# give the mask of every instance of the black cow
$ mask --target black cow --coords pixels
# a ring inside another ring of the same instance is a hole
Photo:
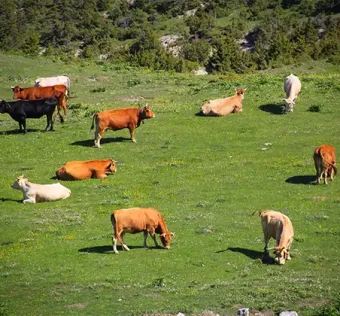
[[[55,98],[44,98],[46,99],[30,100],[24,100],[12,101],[8,102],[3,99],[0,103],[0,113],[8,113],[13,119],[19,123],[20,132],[27,133],[26,124],[26,118],[39,118],[46,114],[47,121],[47,125],[45,131],[49,130],[52,131],[54,122],[53,113],[59,101]]]

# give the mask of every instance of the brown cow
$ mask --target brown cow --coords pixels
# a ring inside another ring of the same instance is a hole
[[[116,161],[109,159],[104,159],[100,160],[76,161],[70,161],[65,164],[56,171],[56,175],[58,179],[65,180],[80,180],[93,178],[97,178],[101,179],[105,178],[109,175],[117,171],[116,165]]]
[[[293,239],[294,232],[292,224],[289,218],[285,215],[279,212],[274,211],[270,210],[264,211],[254,211],[253,215],[258,212],[261,218],[261,222],[264,235],[265,247],[264,249],[265,255],[268,255],[268,250],[270,250],[268,246],[270,238],[276,239],[276,247],[272,248],[271,249],[274,249],[275,257],[275,261],[279,264],[285,264],[285,260],[291,260],[290,253],[290,249]]]
[[[201,113],[204,115],[209,116],[223,116],[227,115],[231,113],[236,113],[241,112],[243,111],[242,106],[242,101],[244,98],[244,94],[246,90],[247,89],[236,89],[236,95],[222,99],[211,100],[204,104],[201,109]]]
[[[147,248],[146,240],[149,233],[154,241],[156,247],[160,247],[157,243],[155,233],[159,234],[162,243],[165,249],[169,249],[171,239],[174,235],[173,233],[169,232],[162,216],[155,208],[130,208],[128,209],[123,209],[115,210],[111,215],[111,220],[113,231],[113,236],[112,240],[113,246],[113,251],[118,255],[117,246],[117,239],[122,245],[122,250],[130,250],[124,242],[123,237],[126,232],[131,233],[137,233],[144,232],[144,240],[143,247]]]
[[[100,140],[103,134],[107,129],[111,129],[114,131],[123,129],[128,128],[130,132],[130,137],[132,141],[136,143],[135,139],[134,134],[135,129],[140,126],[140,124],[145,122],[143,120],[155,117],[155,115],[152,111],[147,105],[142,108],[126,108],[122,109],[110,110],[105,111],[94,114],[91,127],[91,131],[94,127],[94,122],[96,122],[95,141],[94,139],[95,147],[100,148]]]
[[[330,177],[333,182],[334,178],[334,174],[335,176],[337,174],[336,161],[336,156],[335,149],[333,146],[324,144],[320,146],[315,149],[313,157],[315,166],[317,173],[316,178],[317,176],[317,184],[320,184],[322,176],[322,174],[324,178],[324,182],[327,186],[327,177]]]
[[[59,117],[61,122],[65,121],[64,120],[60,112],[61,108],[65,109],[64,110],[64,114],[66,115],[66,108],[67,110],[66,100],[67,88],[63,85],[54,85],[56,86],[40,87],[23,88],[19,86],[12,87],[12,90],[14,93],[13,99],[31,100],[35,100],[45,98],[53,97],[57,98],[58,102],[58,106],[57,108]]]

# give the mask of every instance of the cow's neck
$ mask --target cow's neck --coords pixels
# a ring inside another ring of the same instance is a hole
[[[159,234],[168,233],[168,231],[165,223],[163,219],[161,218],[159,222],[159,224],[155,231]]]

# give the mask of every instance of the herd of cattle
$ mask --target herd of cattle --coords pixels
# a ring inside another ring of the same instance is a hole
[[[56,108],[60,121],[64,122],[61,112],[63,108],[65,116],[67,107],[66,102],[70,89],[70,79],[64,75],[59,77],[37,78],[34,87],[24,88],[17,86],[12,88],[14,94],[13,98],[19,101],[9,101],[1,100],[0,105],[0,113],[8,113],[13,119],[19,123],[20,132],[27,133],[26,124],[26,118],[39,118],[46,115],[47,123],[45,130],[53,130],[53,114]],[[158,211],[152,208],[132,208],[117,210],[112,213],[111,220],[113,231],[112,243],[114,252],[117,253],[117,240],[122,244],[122,249],[129,250],[123,239],[125,232],[131,233],[144,232],[144,247],[148,247],[145,242],[149,233],[157,247],[159,246],[154,235],[158,234],[165,249],[170,248],[170,241],[174,234],[169,232],[162,216]],[[155,117],[155,113],[147,106],[140,108],[130,108],[109,110],[97,113],[93,115],[91,130],[96,124],[94,146],[99,148],[102,135],[108,129],[117,130],[129,128],[131,141],[136,142],[134,134],[136,128],[147,119]],[[264,253],[268,256],[268,246],[270,238],[276,239],[275,254],[275,263],[284,264],[286,260],[290,260],[290,247],[293,240],[293,227],[289,218],[280,212],[268,210],[259,212],[261,220],[265,243]],[[94,178],[102,179],[117,171],[116,162],[110,158],[100,160],[78,161],[70,161],[59,168],[56,172],[57,179],[67,181]],[[23,203],[32,203],[58,200],[67,198],[71,195],[71,191],[59,183],[42,185],[29,182],[25,177],[19,176],[13,184],[12,188],[23,191]],[[244,97],[245,89],[236,89],[236,95],[222,99],[210,100],[201,107],[201,114],[208,116],[222,116],[243,111],[242,104]],[[321,182],[322,176],[326,185],[328,176],[332,181],[337,173],[335,149],[330,145],[322,145],[315,149],[313,157],[317,174],[317,184]],[[285,79],[284,90],[286,94],[285,105],[285,112],[293,112],[293,107],[296,99],[301,90],[301,83],[298,77],[292,74]]]

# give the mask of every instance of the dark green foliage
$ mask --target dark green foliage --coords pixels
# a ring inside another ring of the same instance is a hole
[[[278,67],[310,60],[326,59],[335,64],[340,62],[340,19],[337,14],[340,10],[339,0],[251,0],[242,2],[221,0],[211,0],[202,2],[198,0],[137,0],[133,1],[119,0],[115,1],[91,0],[84,1],[72,0],[45,1],[29,0],[2,0],[0,4],[0,50],[33,56],[43,53],[47,56],[70,63],[84,59],[97,61],[100,55],[105,55],[110,62],[124,62],[155,69],[183,71],[205,65],[210,72],[220,73],[233,72],[242,73]],[[162,46],[158,38],[163,35],[175,35],[181,37],[176,57]],[[249,44],[246,50],[240,44],[245,38]]]

